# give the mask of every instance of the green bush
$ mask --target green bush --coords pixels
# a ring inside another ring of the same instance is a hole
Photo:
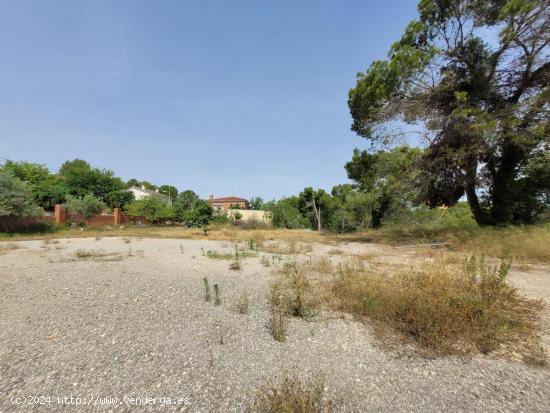
[[[67,195],[67,200],[65,205],[69,213],[78,214],[84,220],[90,219],[92,216],[100,214],[106,206],[101,200],[97,198],[92,195],[86,195],[80,198],[75,196]]]
[[[12,173],[4,171],[0,171],[0,216],[22,217],[39,215],[41,210],[34,202],[31,192],[26,183],[15,177]]]
[[[173,208],[164,203],[162,200],[154,196],[148,196],[136,201],[129,205],[127,211],[129,215],[138,216],[142,216],[149,222],[156,224],[165,224],[166,222],[174,219],[175,215]]]

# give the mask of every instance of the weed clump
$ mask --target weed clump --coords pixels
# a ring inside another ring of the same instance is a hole
[[[270,316],[268,324],[268,328],[271,334],[275,340],[282,343],[282,342],[286,341],[288,327],[289,321],[288,315],[284,307],[275,303],[271,302],[269,307],[270,311]]]
[[[241,294],[239,298],[234,302],[233,306],[236,312],[240,314],[247,314],[249,311],[249,300],[248,293],[245,289]]]
[[[204,277],[203,279],[204,291],[204,298],[206,302],[209,302],[211,297],[210,295],[210,291],[209,282],[207,277]]]
[[[336,300],[336,308],[360,316],[365,316],[388,325],[399,332],[410,337],[430,351],[442,354],[464,353],[476,350],[486,353],[496,349],[499,345],[517,341],[518,337],[534,336],[536,320],[542,302],[523,297],[505,281],[511,264],[504,261],[497,265],[489,265],[485,259],[471,256],[462,267],[447,266],[443,263],[435,263],[420,270],[412,270],[390,273],[380,270],[372,272],[361,266],[341,266],[333,282],[331,291]]]
[[[272,413],[327,413],[333,411],[331,401],[324,398],[324,381],[320,379],[308,382],[300,380],[296,375],[291,376],[286,376],[279,384],[269,381],[260,387],[256,392],[254,401],[249,411],[253,412]]]
[[[218,284],[214,284],[213,289],[214,287],[214,305],[218,306],[219,305],[221,304],[220,294],[220,290]]]

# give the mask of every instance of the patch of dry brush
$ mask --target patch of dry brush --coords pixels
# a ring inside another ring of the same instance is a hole
[[[295,375],[290,375],[283,378],[280,383],[275,383],[271,380],[260,386],[256,392],[254,400],[249,409],[250,412],[267,413],[327,413],[333,411],[332,406],[332,402],[324,397],[324,381],[319,379],[318,380],[306,381],[301,380]]]
[[[510,265],[504,261],[497,265],[490,265],[483,259],[472,257],[462,266],[452,266],[442,262],[435,262],[418,269],[400,270],[391,273],[379,268],[370,270],[360,265],[347,265],[340,267],[332,281],[328,284],[333,298],[331,305],[336,309],[359,316],[364,316],[388,326],[398,332],[411,338],[431,352],[441,354],[465,353],[477,350],[484,353],[494,350],[502,344],[514,344],[536,335],[538,315],[543,302],[524,297],[505,281]]]

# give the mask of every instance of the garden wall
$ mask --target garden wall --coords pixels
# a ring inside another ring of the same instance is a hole
[[[42,224],[51,225],[55,224],[62,225],[74,223],[78,224],[82,223],[87,226],[120,225],[141,222],[146,222],[145,218],[141,216],[132,216],[122,213],[121,208],[114,208],[113,213],[108,214],[95,215],[86,220],[81,216],[77,214],[68,214],[63,205],[56,205],[53,215],[49,214],[35,217],[22,217],[0,216],[0,232],[6,232],[22,230],[28,230],[34,227],[38,227]]]

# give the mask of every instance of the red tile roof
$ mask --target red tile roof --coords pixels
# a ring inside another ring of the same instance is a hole
[[[235,202],[249,202],[246,199],[232,196],[228,197],[225,197],[212,199],[211,202],[218,202],[222,203]]]

